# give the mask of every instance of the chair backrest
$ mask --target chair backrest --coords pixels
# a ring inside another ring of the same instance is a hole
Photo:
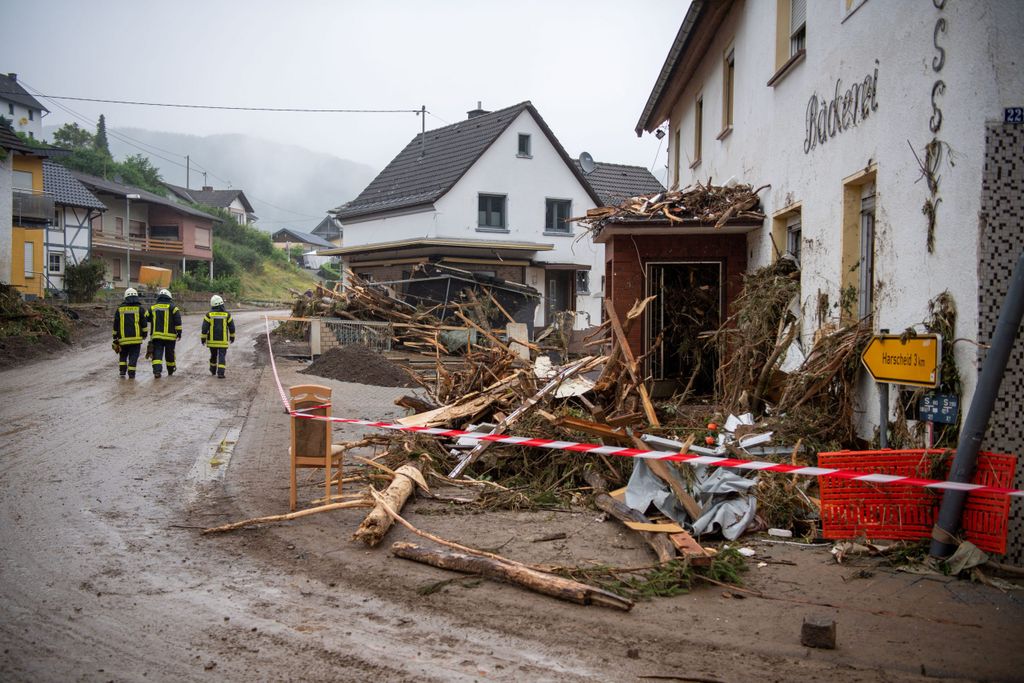
[[[296,457],[329,457],[331,444],[331,423],[327,421],[292,417],[292,444],[293,452]],[[330,416],[331,388],[320,385],[296,385],[289,389],[290,402],[293,410],[301,410],[309,415]]]

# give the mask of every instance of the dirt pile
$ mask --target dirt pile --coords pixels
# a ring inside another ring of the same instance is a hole
[[[322,355],[307,368],[300,372],[341,381],[354,382],[368,385],[390,387],[410,387],[414,385],[408,373],[396,364],[388,360],[381,355],[361,345],[350,345],[330,349]]]

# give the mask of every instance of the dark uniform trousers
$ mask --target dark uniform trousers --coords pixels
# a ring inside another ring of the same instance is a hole
[[[211,375],[215,374],[224,377],[226,369],[226,361],[227,347],[220,347],[218,348],[209,348],[210,354],[210,360],[209,367]]]
[[[123,376],[127,373],[128,377],[134,378],[136,374],[136,368],[141,349],[141,344],[121,344],[119,355],[119,373]]]
[[[153,348],[153,355],[152,362],[154,374],[159,375],[161,366],[165,364],[168,375],[172,375],[176,369],[175,347],[176,343],[176,339],[163,339],[155,338],[152,340]]]

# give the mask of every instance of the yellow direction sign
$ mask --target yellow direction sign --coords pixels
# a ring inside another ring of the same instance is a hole
[[[877,382],[909,385],[933,388],[939,385],[939,361],[941,357],[941,336],[933,334],[906,338],[904,341],[899,335],[876,335],[862,353],[861,360],[868,371]]]

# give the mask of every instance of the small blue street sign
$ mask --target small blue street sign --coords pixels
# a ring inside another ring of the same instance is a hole
[[[956,424],[959,410],[959,397],[955,395],[931,393],[927,393],[920,399],[918,410],[918,419],[922,421],[929,421],[944,424]]]

